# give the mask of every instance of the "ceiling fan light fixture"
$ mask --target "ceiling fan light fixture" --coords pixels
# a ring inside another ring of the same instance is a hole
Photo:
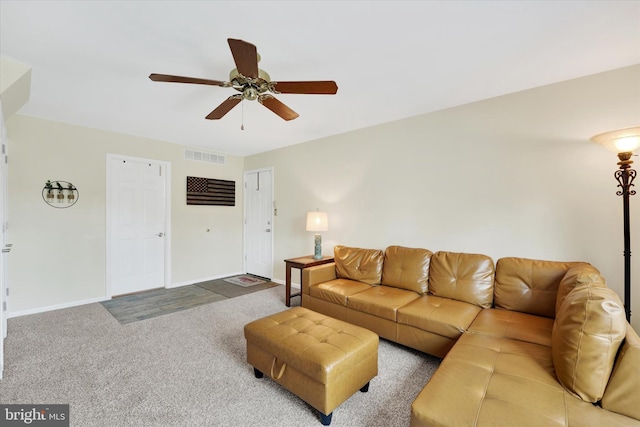
[[[252,101],[257,99],[259,94],[258,90],[255,87],[251,86],[247,86],[243,91],[243,98]]]

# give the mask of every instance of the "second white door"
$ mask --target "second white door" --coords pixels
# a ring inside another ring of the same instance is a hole
[[[271,170],[245,172],[245,265],[246,273],[268,278],[272,278],[273,262],[272,252],[273,244],[273,199],[272,174]]]

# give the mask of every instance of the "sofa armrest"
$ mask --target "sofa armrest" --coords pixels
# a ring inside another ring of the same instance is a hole
[[[336,279],[337,277],[335,263],[324,264],[308,268],[302,269],[302,283],[301,285],[303,294],[309,294],[309,287],[321,283]]]

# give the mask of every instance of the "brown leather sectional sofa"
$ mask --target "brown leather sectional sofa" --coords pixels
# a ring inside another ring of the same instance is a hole
[[[381,337],[442,358],[441,365],[411,405],[411,426],[640,426],[640,339],[626,320],[623,305],[596,269],[588,263],[544,261],[519,258],[502,258],[495,263],[486,255],[432,251],[425,249],[390,246],[385,251],[335,246],[335,262],[303,270],[302,285],[302,306],[374,331]]]

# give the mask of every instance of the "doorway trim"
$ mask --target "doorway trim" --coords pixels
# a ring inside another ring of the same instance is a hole
[[[270,172],[271,180],[271,208],[270,212],[271,224],[270,242],[271,248],[270,278],[273,279],[274,248],[275,223],[274,219],[276,210],[274,196],[275,190],[274,167],[266,167],[257,169],[244,171],[243,176],[243,186],[242,184],[243,192],[243,271],[247,273],[247,236],[246,225],[247,214],[246,210],[247,202],[247,193],[245,189],[248,174],[263,172]]]
[[[171,222],[171,163],[166,161],[116,154],[107,153],[106,158],[106,261],[106,271],[105,294],[108,299],[112,299],[111,272],[112,269],[110,251],[112,242],[111,235],[111,169],[110,165],[112,160],[147,162],[160,164],[165,167],[165,225],[164,270],[164,288],[171,288]]]
[[[1,148],[0,163],[0,246],[2,251],[0,253],[0,381],[3,377],[4,367],[4,341],[7,336],[7,332],[8,304],[7,300],[8,284],[8,256],[11,246],[8,242],[8,147],[9,143],[6,131],[6,127],[2,105],[0,103],[0,144]]]

